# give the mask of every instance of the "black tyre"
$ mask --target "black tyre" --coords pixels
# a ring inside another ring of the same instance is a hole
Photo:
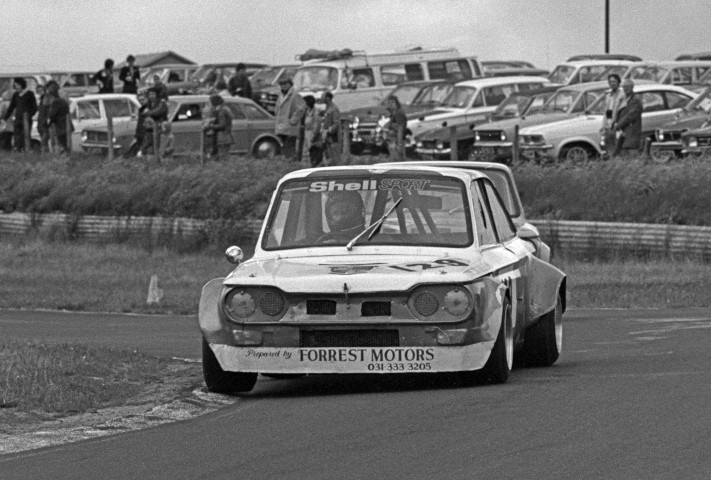
[[[596,152],[589,146],[582,144],[573,144],[562,148],[559,155],[559,161],[577,164],[584,163],[592,159],[596,156]]]
[[[512,310],[510,300],[506,296],[503,307],[501,326],[495,344],[485,365],[480,374],[483,381],[492,384],[498,384],[507,382],[513,364],[514,346],[513,341],[512,318]]]
[[[521,353],[523,365],[528,366],[549,366],[556,362],[562,350],[563,336],[562,313],[562,302],[560,296],[558,296],[555,308],[550,312],[542,316],[537,323],[527,328],[525,333],[524,346]]]
[[[202,351],[203,373],[206,386],[211,392],[220,393],[247,392],[253,388],[257,379],[257,373],[227,372],[223,370],[206,340],[202,338]]]
[[[254,157],[259,158],[273,158],[278,155],[281,150],[279,144],[275,140],[271,139],[262,139],[254,146],[253,153]]]

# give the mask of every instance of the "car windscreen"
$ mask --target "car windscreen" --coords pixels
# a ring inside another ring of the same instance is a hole
[[[421,86],[411,85],[402,85],[395,88],[388,96],[393,95],[397,97],[401,105],[411,105],[418,94],[421,90]]]
[[[568,84],[576,70],[575,68],[571,66],[559,65],[547,76],[551,83],[564,85]]]
[[[313,66],[299,68],[293,78],[293,83],[296,90],[319,90],[328,89],[332,90],[337,88],[338,83],[338,70],[332,67]]]
[[[465,108],[469,106],[477,93],[477,89],[472,87],[455,86],[447,97],[443,100],[442,105],[443,107],[454,108]]]
[[[629,74],[629,78],[636,79],[645,80],[649,80],[655,82],[661,83],[666,74],[667,74],[670,69],[659,66],[648,66],[644,67],[637,67],[631,70]]]
[[[464,183],[459,179],[447,177],[389,173],[314,177],[288,181],[281,185],[269,215],[261,247],[266,250],[275,250],[312,247],[345,246],[366,228],[373,225],[398,202],[397,206],[368,239],[369,234],[364,235],[357,244],[366,245],[466,247],[472,244],[472,232],[469,203]]]
[[[421,105],[428,104],[436,105],[441,103],[452,90],[453,85],[449,83],[439,83],[427,86],[421,90],[412,102],[413,105]]]
[[[258,89],[272,84],[276,78],[277,75],[281,69],[279,68],[267,68],[260,70],[251,77],[250,76],[250,81],[253,86]]]
[[[576,91],[566,90],[559,90],[545,103],[538,113],[548,114],[553,113],[566,113],[570,111],[580,93]]]

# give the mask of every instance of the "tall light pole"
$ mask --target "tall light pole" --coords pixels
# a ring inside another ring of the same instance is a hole
[[[610,0],[605,0],[605,54],[610,53],[610,43],[609,39],[610,21]]]

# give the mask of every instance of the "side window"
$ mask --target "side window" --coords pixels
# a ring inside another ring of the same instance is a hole
[[[93,100],[91,101],[85,101],[77,103],[77,117],[79,120],[100,119],[101,117],[99,102],[98,100]]]
[[[483,193],[481,190],[481,184],[477,182],[472,185],[472,194],[474,202],[474,210],[473,215],[475,219],[476,233],[479,245],[483,247],[489,245],[497,244],[497,241],[489,210],[485,201]]]
[[[472,73],[468,62],[465,58],[460,60],[428,62],[428,72],[431,80],[441,79],[454,80],[464,80],[472,78]]]
[[[408,81],[420,80],[424,79],[422,68],[420,64],[409,64],[405,65],[385,65],[380,68],[383,85],[396,85]]]
[[[476,97],[472,103],[472,108],[482,107],[486,105],[485,104],[483,98],[483,93],[481,90],[476,93]]]
[[[173,122],[202,120],[202,105],[193,103],[182,103],[179,107],[173,120]]]
[[[183,82],[184,78],[181,71],[171,70],[168,75],[167,83],[174,83]]]
[[[232,114],[233,118],[233,120],[242,120],[246,119],[246,116],[241,107],[242,106],[238,104],[233,102],[226,103],[226,104]]]
[[[680,67],[672,70],[671,81],[665,83],[680,84],[687,84],[692,83],[692,67]]]
[[[663,96],[661,92],[643,92],[641,100],[643,107],[643,112],[650,112],[661,111],[665,109],[665,104]]]
[[[496,86],[484,88],[483,91],[484,98],[487,106],[496,106],[504,100],[514,89],[513,85],[505,85],[501,86]]]
[[[508,213],[502,204],[493,186],[489,182],[485,182],[485,189],[498,235],[499,241],[503,242],[513,238],[516,234],[515,228]]]
[[[131,109],[128,101],[123,99],[110,100],[104,100],[104,108],[107,116],[110,116],[114,118],[119,117],[131,117]]]
[[[689,102],[690,98],[686,96],[676,92],[665,92],[667,103],[668,109],[673,109],[682,108]]]
[[[371,68],[360,68],[352,70],[352,77],[351,81],[355,84],[357,89],[372,87],[376,86],[375,85],[373,73]]]
[[[255,120],[260,120],[272,118],[269,114],[261,110],[254,105],[250,104],[242,104],[242,110],[246,113],[247,118]]]

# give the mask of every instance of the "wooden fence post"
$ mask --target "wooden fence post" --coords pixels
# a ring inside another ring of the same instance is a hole
[[[113,126],[113,118],[111,115],[107,115],[107,119],[108,149],[107,154],[110,161],[114,159],[113,140],[114,135]]]
[[[339,134],[341,135],[342,143],[342,152],[346,157],[350,155],[351,141],[350,123],[351,123],[350,119],[341,119],[341,122]]]
[[[161,124],[155,121],[153,131],[153,147],[155,157],[157,160],[159,164],[161,160],[160,147],[160,137],[161,133],[160,130]]]
[[[450,159],[454,161],[458,160],[458,151],[457,130],[456,126],[449,126],[450,149]]]
[[[201,164],[205,164],[205,133],[204,128],[201,132],[200,139],[200,154],[199,158]]]
[[[23,124],[24,132],[23,130],[24,138],[24,152],[31,152],[31,147],[30,138],[31,140],[30,131],[30,124],[31,126],[29,114],[26,111],[23,115]]]
[[[512,164],[518,164],[520,159],[519,136],[519,125],[517,124],[514,128],[514,132],[512,148]]]
[[[72,144],[73,124],[71,119],[71,115],[68,114],[66,117],[66,133],[67,141],[66,139],[67,147],[67,154],[70,154],[72,151]]]

